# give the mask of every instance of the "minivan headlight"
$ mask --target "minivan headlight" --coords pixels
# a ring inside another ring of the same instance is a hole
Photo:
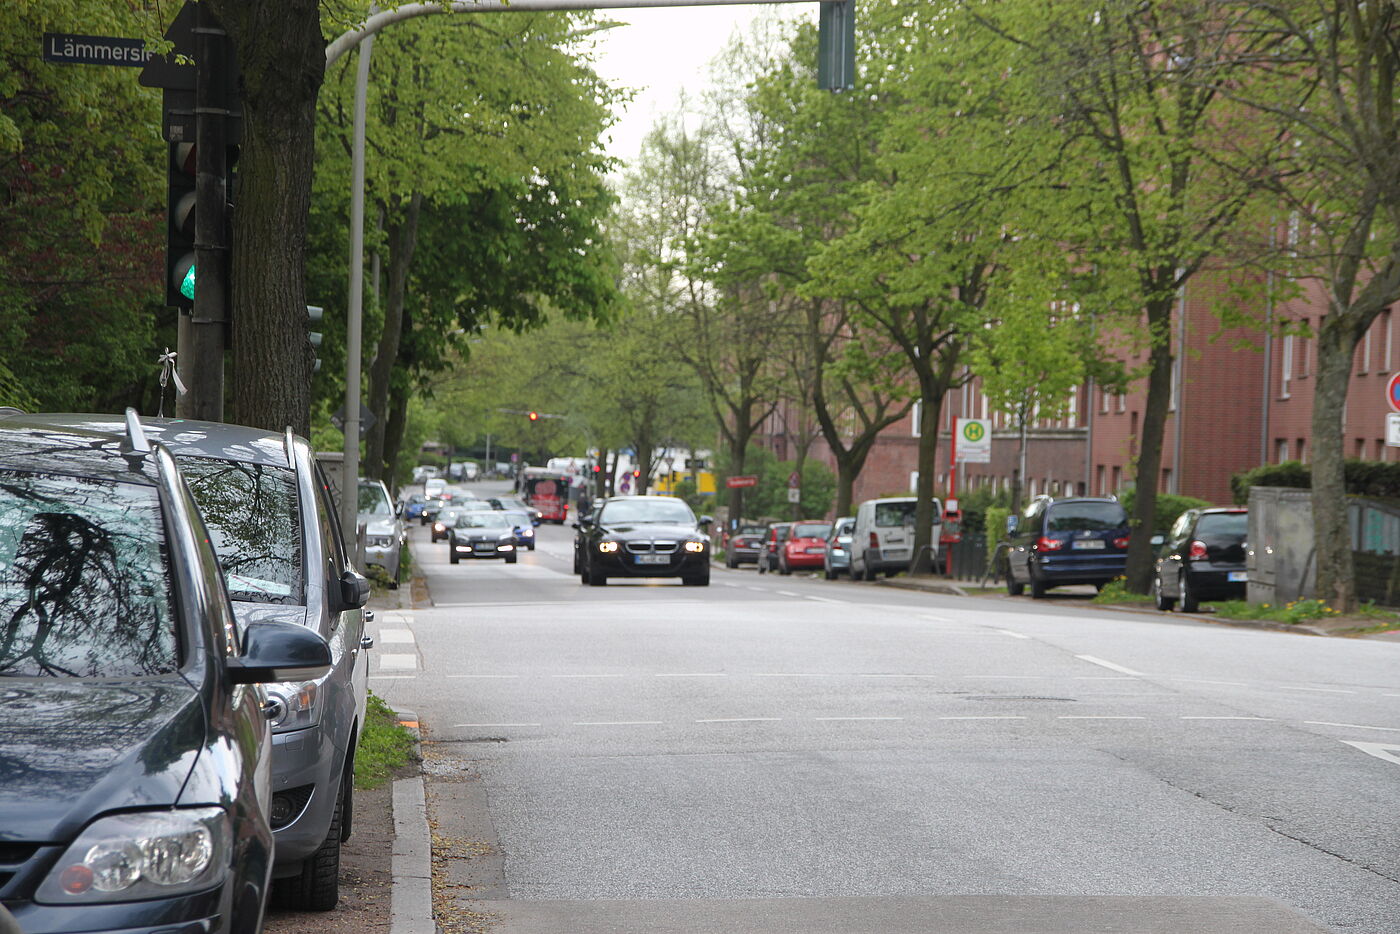
[[[318,723],[319,711],[317,703],[320,681],[310,681],[278,683],[268,686],[268,696],[273,708],[268,720],[274,734],[307,728]]]
[[[48,904],[119,902],[168,897],[205,889],[220,882],[229,865],[231,840],[227,815],[221,807],[120,814],[101,818],[89,825],[56,863],[36,892],[35,901]]]

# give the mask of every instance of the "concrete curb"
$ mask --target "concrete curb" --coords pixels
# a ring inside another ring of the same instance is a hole
[[[412,778],[394,780],[392,794],[394,836],[391,865],[390,934],[437,934],[433,914],[431,837],[426,810],[426,795],[422,772]],[[396,716],[413,732],[416,755],[419,736],[416,713],[404,710],[395,710]]]
[[[899,589],[919,591],[966,597],[968,593],[960,586],[949,582],[933,581],[918,581],[896,578],[887,578],[876,582],[881,586],[890,587]]]

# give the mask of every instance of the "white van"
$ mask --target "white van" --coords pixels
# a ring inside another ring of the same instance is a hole
[[[911,568],[915,535],[915,516],[917,500],[914,496],[868,500],[861,503],[857,509],[851,543],[850,572],[853,580],[874,580],[880,571],[890,575]],[[944,508],[939,498],[933,498],[932,558],[937,560]]]
[[[424,481],[424,493],[425,497],[430,498],[436,497],[446,490],[448,484],[446,480],[438,477],[429,478]]]

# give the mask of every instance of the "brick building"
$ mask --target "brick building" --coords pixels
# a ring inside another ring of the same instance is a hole
[[[1173,322],[1173,344],[1186,350],[1177,354],[1173,379],[1173,402],[1164,433],[1160,491],[1178,493],[1220,504],[1231,502],[1230,476],[1265,462],[1309,458],[1311,450],[1312,385],[1316,364],[1316,339],[1302,332],[1315,331],[1327,302],[1319,288],[1309,286],[1298,299],[1260,310],[1273,327],[1224,329],[1212,309],[1225,298],[1223,282],[1199,275],[1186,288]],[[1125,395],[1110,394],[1091,384],[1075,388],[1064,418],[1033,423],[1026,430],[1026,495],[1105,495],[1131,488],[1146,389],[1140,380]],[[1385,445],[1386,384],[1399,365],[1390,310],[1377,318],[1355,357],[1346,413],[1345,456],[1389,461],[1400,456]],[[1018,458],[1018,428],[1002,414],[991,411],[975,380],[945,398],[936,489],[945,494],[948,487],[948,445],[953,417],[989,417],[993,424],[992,462],[960,466],[956,486],[962,492],[988,485],[996,489],[1009,488]],[[908,417],[884,430],[855,486],[855,501],[911,490],[917,477],[918,404]],[[792,456],[780,430],[781,414],[759,436],[783,456]],[[835,463],[820,436],[809,452],[835,469]],[[1140,366],[1146,357],[1140,352],[1127,362]]]

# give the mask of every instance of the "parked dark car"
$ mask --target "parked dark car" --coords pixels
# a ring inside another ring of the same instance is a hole
[[[771,523],[765,531],[759,550],[757,561],[757,569],[759,573],[778,570],[778,556],[790,530],[792,523],[788,522]]]
[[[821,568],[824,564],[827,538],[831,530],[831,523],[817,521],[792,522],[778,555],[778,572],[783,575],[790,575],[793,570]]]
[[[329,672],[305,678],[288,678],[268,687],[268,719],[273,732],[271,823],[276,841],[273,900],[279,907],[325,911],[337,904],[341,842],[348,840],[353,826],[353,760],[365,714],[370,642],[364,632],[364,611],[371,588],[347,556],[328,482],[306,441],[291,432],[275,433],[231,424],[143,417],[139,426],[153,440],[161,441],[174,455],[205,520],[240,626],[266,619],[292,620],[328,641],[334,662]],[[119,432],[122,419],[108,415],[38,415],[0,419],[0,426],[47,418],[75,428]]]
[[[273,837],[267,803],[273,788],[271,739],[262,684],[323,677],[333,659],[324,638],[300,623],[294,607],[275,605],[240,627],[200,509],[167,449],[147,438],[133,412],[117,434],[27,417],[23,425],[0,419],[0,681],[0,899],[27,932],[260,931],[273,867]]]
[[[713,520],[708,516],[696,517],[684,500],[663,496],[625,496],[604,500],[595,507],[590,520],[575,522],[574,571],[586,585],[604,586],[609,577],[650,578],[679,577],[685,585],[708,586],[710,579],[710,546],[705,527]]]
[[[824,549],[823,571],[826,580],[835,580],[844,572],[850,574],[850,559],[852,538],[855,522],[855,517],[844,517],[836,519],[833,524]]]
[[[1008,518],[1007,588],[1010,595],[1019,595],[1029,586],[1032,598],[1041,599],[1050,587],[1076,584],[1092,584],[1100,588],[1124,573],[1129,536],[1128,520],[1122,505],[1114,498],[1077,497],[1058,499],[1038,497],[1027,506],[1022,516]]]
[[[1243,508],[1188,509],[1175,522],[1159,552],[1152,587],[1157,608],[1169,612],[1179,601],[1183,612],[1194,613],[1205,600],[1245,599],[1247,590],[1246,543],[1248,528],[1248,510]]]
[[[725,544],[725,563],[727,568],[734,568],[743,563],[757,563],[759,553],[766,528],[761,525],[742,525],[730,536]]]
[[[516,531],[509,513],[495,510],[476,510],[461,512],[447,532],[450,564],[458,564],[462,558],[503,558],[507,564],[517,564]]]

